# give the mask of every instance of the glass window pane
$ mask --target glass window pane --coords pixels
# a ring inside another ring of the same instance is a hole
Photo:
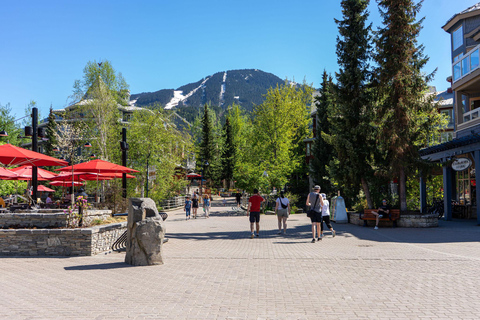
[[[456,64],[453,67],[453,77],[454,81],[458,80],[461,76],[461,66],[460,62]]]
[[[461,26],[456,30],[454,31],[452,35],[453,49],[454,50],[458,48],[462,45],[463,45],[463,26]]]
[[[462,66],[462,76],[466,74],[470,71],[470,56],[466,56],[461,62]]]
[[[471,70],[479,66],[480,62],[479,55],[479,50],[477,49],[473,51],[470,56],[470,60]]]

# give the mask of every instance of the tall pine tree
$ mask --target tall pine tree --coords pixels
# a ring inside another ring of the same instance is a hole
[[[340,68],[336,76],[337,82],[335,89],[335,103],[330,114],[331,129],[332,129],[330,142],[333,144],[338,162],[336,172],[336,177],[347,189],[351,188],[356,189],[358,185],[362,186],[369,208],[373,208],[367,177],[372,175],[371,158],[373,146],[373,133],[371,123],[373,115],[372,110],[372,100],[369,93],[368,82],[371,77],[368,61],[371,57],[371,25],[366,25],[368,14],[367,7],[370,0],[343,0],[341,3],[343,15],[343,20],[336,20],[340,36],[337,39],[337,55]]]
[[[419,162],[418,150],[425,145],[429,136],[438,129],[438,125],[441,121],[441,117],[432,101],[433,97],[426,96],[428,82],[433,78],[434,72],[426,75],[421,71],[429,59],[423,53],[423,46],[417,43],[423,19],[416,20],[417,15],[420,10],[422,1],[416,4],[413,0],[383,0],[378,2],[384,26],[378,32],[376,43],[377,53],[375,59],[378,65],[376,72],[379,92],[382,99],[379,104],[376,121],[379,128],[379,145],[385,151],[391,173],[395,177],[399,178],[399,191],[400,209],[403,211],[407,210],[406,187],[406,174],[413,173]]]
[[[235,159],[236,149],[234,143],[232,128],[230,121],[228,116],[223,128],[223,144],[221,160],[221,168],[222,166],[221,176],[226,182],[227,189],[230,189],[230,183],[233,179],[233,175],[235,167]]]
[[[55,120],[55,114],[53,113],[53,109],[51,105],[48,118],[48,122],[46,128],[46,136],[47,140],[45,146],[45,154],[46,154],[50,156],[55,157],[56,155],[53,149],[57,144],[57,138],[55,134],[58,130],[56,121]]]
[[[215,143],[213,133],[213,126],[208,106],[205,103],[204,108],[204,113],[201,121],[202,127],[201,140],[199,152],[199,156],[197,160],[197,170],[203,171],[203,174],[206,179],[212,179],[213,177],[215,157]]]
[[[318,96],[316,97],[315,102],[317,110],[316,117],[316,136],[313,145],[312,152],[313,158],[310,165],[310,173],[314,183],[321,186],[323,192],[330,195],[334,192],[328,171],[328,166],[333,157],[333,146],[325,140],[325,135],[330,135],[330,125],[328,119],[329,110],[333,108],[334,99],[332,90],[333,88],[332,77],[324,70],[322,77],[322,81]]]

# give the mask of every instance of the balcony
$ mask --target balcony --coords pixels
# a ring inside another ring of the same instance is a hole
[[[472,50],[471,50],[464,56],[459,60],[454,62],[452,68],[453,80],[453,84],[460,80],[466,77],[473,72],[479,68],[480,64],[480,45],[478,45]]]

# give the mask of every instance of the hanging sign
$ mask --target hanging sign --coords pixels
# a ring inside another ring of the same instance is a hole
[[[466,158],[457,158],[452,164],[452,169],[456,171],[461,171],[465,170],[471,166],[472,165],[472,161],[470,159]]]

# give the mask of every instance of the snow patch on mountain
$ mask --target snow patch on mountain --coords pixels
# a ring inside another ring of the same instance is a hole
[[[175,90],[174,92],[174,96],[166,105],[164,109],[170,109],[176,107],[180,102],[184,102],[185,101],[190,97],[198,90],[204,86],[206,82],[211,78],[209,77],[208,77],[203,80],[199,86],[191,91],[186,95],[183,95],[183,91],[181,90]]]
[[[220,94],[219,99],[221,105],[223,105],[224,101],[224,96],[226,88],[226,84],[227,72],[224,72],[223,78],[221,86]]]

